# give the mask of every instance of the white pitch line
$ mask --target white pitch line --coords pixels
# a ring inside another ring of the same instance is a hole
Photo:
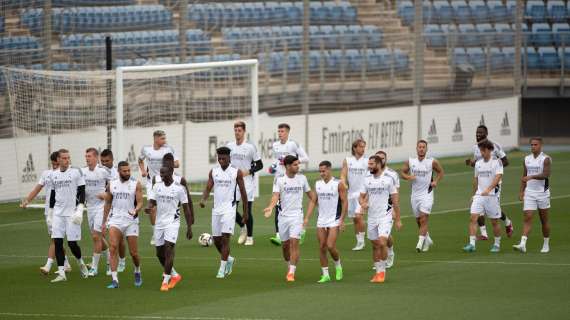
[[[0,224],[0,227],[7,227],[21,225],[33,223],[42,222],[42,221],[45,222],[45,219],[42,219],[38,220],[32,220],[20,222],[10,223],[4,224]]]
[[[75,318],[98,319],[124,319],[163,320],[273,320],[266,318],[236,318],[214,317],[194,317],[172,316],[142,316],[114,315],[104,315],[82,314],[64,314],[42,313],[17,313],[1,312],[0,316],[13,317],[33,317],[40,318],[38,317],[55,318]]]

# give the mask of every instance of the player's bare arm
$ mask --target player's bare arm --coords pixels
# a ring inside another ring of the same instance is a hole
[[[348,187],[347,176],[348,178],[348,165],[346,159],[344,159],[342,163],[342,166],[340,175],[340,179],[343,185],[347,187]]]
[[[277,204],[280,198],[280,193],[278,192],[274,192],[270,201],[270,203],[264,210],[264,216],[267,218],[271,217],[272,212],[275,207]]]
[[[201,208],[205,208],[205,204],[209,197],[209,195],[212,190],[214,186],[214,183],[212,175],[212,170],[210,170],[209,175],[208,181],[203,193],[202,197],[199,204]]]
[[[524,182],[526,182],[530,180],[544,180],[550,177],[551,167],[551,163],[550,158],[545,158],[544,161],[543,171],[540,174],[522,177],[527,180]]]
[[[410,174],[410,170],[409,161],[405,161],[400,172],[400,175],[404,180],[411,181],[415,180],[416,177],[414,175]]]
[[[346,218],[348,210],[348,194],[347,187],[343,184],[342,183],[338,185],[338,188],[339,196],[341,203],[341,212],[340,223],[339,227],[342,232],[344,229],[344,219]]]
[[[439,161],[437,160],[433,160],[432,165],[432,170],[436,172],[436,176],[432,182],[431,184],[432,188],[433,188],[437,187],[438,183],[443,179],[444,175],[444,171]]]
[[[34,187],[25,199],[23,199],[21,204],[20,205],[21,208],[26,208],[29,203],[37,196],[42,189],[44,187],[40,184],[36,184]]]
[[[390,197],[392,202],[393,214],[393,218],[395,225],[396,229],[399,230],[401,229],[403,225],[402,225],[400,213],[399,194],[400,193],[394,193],[390,195]]]
[[[307,227],[314,210],[317,205],[318,201],[318,197],[314,197],[314,199],[310,200],[308,204],[307,211],[307,212],[304,219],[303,226],[305,228]],[[310,190],[309,194],[311,192]],[[341,185],[343,184],[338,184]]]
[[[501,174],[497,174],[489,187],[484,190],[481,195],[483,196],[487,196],[491,193],[493,189],[497,187],[501,180],[503,175]]]
[[[238,170],[237,173],[236,181],[238,186],[240,190],[241,199],[245,200],[241,201],[243,206],[243,213],[242,220],[244,224],[246,224],[249,218],[248,211],[248,207],[247,194],[244,181],[242,172]]]
[[[519,194],[519,200],[522,201],[523,201],[524,197],[524,192],[526,188],[527,182],[527,180],[525,179],[527,176],[527,170],[526,165],[524,159],[523,160],[523,174],[522,174],[520,187]]]

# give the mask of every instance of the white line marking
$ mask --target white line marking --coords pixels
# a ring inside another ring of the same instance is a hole
[[[11,223],[4,224],[0,224],[0,227],[7,227],[21,225],[33,223],[42,222],[42,221],[45,222],[44,218],[39,220],[34,220],[26,221]]]
[[[110,315],[77,314],[64,314],[42,313],[13,313],[1,312],[0,316],[13,317],[37,317],[60,318],[75,318],[98,319],[146,319],[150,320],[154,319],[161,320],[201,320],[199,319],[208,320],[246,320],[250,319],[261,320],[272,320],[267,318],[235,318],[213,317],[194,317],[172,316],[146,316]]]

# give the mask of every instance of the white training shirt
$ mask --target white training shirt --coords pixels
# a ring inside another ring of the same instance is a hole
[[[327,184],[323,179],[319,180],[315,183],[315,189],[318,199],[318,218],[317,225],[328,225],[335,222],[336,220],[340,219],[341,213],[341,202],[339,196],[339,186],[340,180],[333,177]]]
[[[347,174],[348,190],[348,194],[349,198],[358,198],[364,182],[364,179],[369,172],[368,167],[368,157],[363,156],[358,159],[354,156],[346,158],[347,167],[348,171]]]
[[[494,147],[494,149],[491,154],[492,159],[501,159],[507,156],[506,155],[506,154],[501,146],[497,143],[491,141]],[[473,152],[475,161],[477,161],[483,158],[483,157],[477,143],[473,147]]]
[[[177,174],[175,172],[172,177],[174,182],[180,184],[181,184],[182,178],[183,177]],[[160,182],[162,182],[162,178],[161,178],[160,174],[159,174],[154,177],[154,184],[156,184]]]
[[[77,188],[86,184],[81,171],[79,168],[69,167],[64,172],[59,169],[54,170],[51,175],[51,182],[52,186],[55,191],[55,203],[53,211],[53,214],[57,216],[71,216],[76,208],[77,204]]]
[[[112,201],[110,219],[121,222],[131,222],[134,220],[138,223],[138,217],[133,217],[129,212],[135,211],[136,203],[136,192],[137,182],[135,178],[131,176],[128,180],[124,181],[117,179],[110,181],[109,190],[112,195]]]
[[[50,203],[52,187],[51,176],[54,170],[52,169],[47,169],[42,172],[40,178],[38,182],[39,185],[43,186],[43,187],[45,191],[45,210],[44,212],[47,216],[48,212]]]
[[[503,174],[503,169],[502,162],[498,159],[491,159],[488,161],[483,160],[485,159],[481,159],[476,162],[475,167],[475,171],[474,175],[478,181],[478,187],[476,195],[481,195],[483,191],[491,185],[497,174]],[[500,191],[500,187],[498,184],[491,192],[489,195],[492,196],[497,196]]]
[[[96,165],[93,170],[90,170],[88,166],[81,169],[84,177],[85,182],[86,202],[88,214],[94,214],[98,212],[102,212],[105,202],[105,200],[98,199],[97,195],[105,193],[107,183],[109,182],[110,171],[99,165]]]
[[[215,215],[234,214],[236,211],[236,204],[237,182],[238,169],[230,165],[224,170],[218,165],[211,170],[212,177],[214,184],[213,190],[214,206],[212,210],[212,214]]]
[[[107,170],[109,177],[109,181],[110,181],[121,178],[119,177],[118,168],[115,166],[114,166],[110,168],[106,167],[107,166],[102,166],[103,168]]]
[[[227,146],[231,151],[230,157],[232,166],[233,166],[239,169],[248,171],[251,169],[252,163],[261,160],[261,158],[258,152],[256,147],[251,142],[245,141],[238,145],[235,141],[227,143]],[[255,180],[252,175],[244,176],[244,182],[246,189],[248,197],[248,201],[253,201],[254,199]],[[237,201],[241,200],[241,195],[238,191],[237,196]]]
[[[427,157],[420,161],[417,157],[413,158],[409,158],[409,163],[410,173],[416,177],[411,183],[412,190],[411,195],[412,198],[416,198],[424,196],[429,194],[432,190],[431,186],[433,171],[433,163],[434,159]]]
[[[293,155],[297,157],[301,163],[305,163],[309,161],[308,156],[305,151],[298,143],[293,140],[289,139],[285,143],[281,143],[279,140],[273,143],[272,147],[274,162],[277,165],[275,175],[276,178],[285,175],[285,168],[282,162],[287,155]]]
[[[167,186],[162,182],[161,182],[154,185],[150,196],[150,200],[154,200],[157,202],[155,228],[162,229],[166,228],[172,224],[180,222],[179,206],[182,204],[188,203],[188,199],[185,188],[181,185],[174,182]]]
[[[309,192],[311,189],[305,176],[301,174],[296,174],[292,179],[285,175],[277,178],[273,186],[273,193],[280,193],[280,205],[281,209],[279,212],[279,217],[303,217],[303,193]]]
[[[552,160],[549,155],[547,155],[541,152],[536,159],[533,154],[531,154],[526,156],[524,161],[527,172],[527,176],[536,175],[541,174],[544,170],[544,161],[549,158],[552,163]],[[542,193],[549,192],[549,179],[547,178],[543,180],[538,180],[534,179],[527,181],[526,185],[525,192]]]
[[[154,177],[160,175],[160,169],[162,165],[163,158],[165,154],[172,153],[174,157],[174,161],[179,160],[175,153],[173,148],[169,145],[165,144],[157,150],[151,145],[146,145],[141,148],[141,152],[138,160],[146,161],[148,172],[148,179],[150,180]]]
[[[390,201],[390,195],[398,193],[396,182],[393,175],[388,172],[387,168],[378,176],[370,175],[365,178],[365,181],[361,191],[362,194],[368,194],[368,224],[379,224],[388,222],[392,220],[392,213]]]

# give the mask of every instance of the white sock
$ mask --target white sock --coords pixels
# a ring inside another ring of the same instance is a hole
[[[294,274],[296,270],[296,266],[291,264],[289,266],[289,273],[293,273]]]
[[[171,275],[164,274],[163,277],[163,283],[168,283],[170,281]]]
[[[479,229],[480,227],[480,232],[482,236],[487,237],[488,237],[487,230],[486,231],[486,226],[480,226]]]
[[[220,262],[220,266],[219,270],[225,270],[227,263],[227,261],[221,260]]]
[[[334,260],[335,267],[337,268],[341,267],[341,262],[339,257],[339,260]]]
[[[126,262],[126,258],[119,258],[119,263],[121,264],[125,264]]]
[[[77,259],[78,264],[81,266],[85,264],[82,258],[78,258],[80,259]]]
[[[66,277],[65,274],[65,266],[58,266],[58,272],[60,276],[65,277]]]
[[[248,235],[247,240],[248,241],[253,241],[253,237],[249,237]]]
[[[136,273],[140,273],[141,272],[140,265],[139,266],[135,266],[134,268],[134,272]]]
[[[329,268],[327,267],[322,267],[322,274],[323,276],[327,276],[328,278],[329,274]]]
[[[280,237],[279,232],[277,232],[275,237],[278,239],[280,239]]]
[[[112,280],[118,282],[118,275],[117,271],[113,271],[111,272]]]
[[[388,255],[393,255],[394,254],[393,245],[392,247],[388,247]]]
[[[526,244],[528,237],[523,235],[522,237],[521,235],[521,239],[520,244],[524,246],[526,246]]]
[[[378,273],[381,272],[381,261],[376,261],[378,262],[374,262],[374,266],[377,274]]]
[[[476,236],[469,236],[469,243],[474,246],[476,245]]]
[[[94,253],[93,255],[91,268],[95,270],[99,269],[98,268],[98,264],[101,256],[101,253]]]
[[[54,260],[52,258],[48,258],[44,267],[45,268],[49,270],[50,270],[53,264]]]
[[[233,258],[230,254],[228,257],[228,261],[232,261],[235,260],[234,257]]]
[[[501,237],[495,237],[494,240],[495,247],[496,246],[500,247]]]
[[[64,262],[64,266],[67,268],[68,267],[70,267],[69,261],[67,257],[68,256],[63,257],[65,258]]]
[[[543,247],[548,247],[549,245],[549,238],[547,237],[545,237],[543,241]]]
[[[380,272],[385,272],[386,268],[387,261],[385,260],[380,260]]]
[[[416,247],[418,248],[422,248],[426,239],[426,236],[424,236],[420,235],[419,238],[418,242]]]
[[[505,225],[508,226],[512,225],[512,221],[507,217],[509,216],[504,216],[506,217],[505,221]]]
[[[175,267],[172,267],[171,272],[171,276],[177,276],[178,274],[174,268]]]
[[[427,232],[425,237],[426,237],[427,240],[431,242],[432,240],[432,239],[429,234],[429,232]]]
[[[356,237],[357,238],[357,242],[362,243],[364,242],[365,234],[365,232],[359,232]]]

